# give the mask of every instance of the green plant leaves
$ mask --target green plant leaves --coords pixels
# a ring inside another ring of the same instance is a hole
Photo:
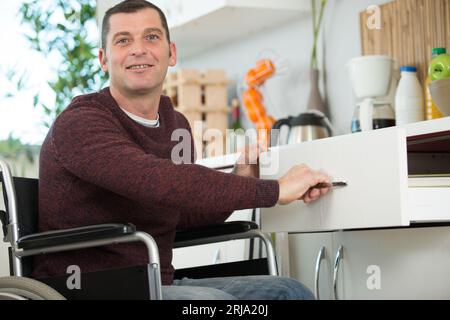
[[[317,47],[318,37],[320,29],[322,23],[324,10],[327,3],[327,0],[321,0],[320,3],[319,16],[317,16],[317,11],[316,0],[311,0],[312,13],[313,31],[313,45],[311,57],[311,69],[317,69]]]
[[[47,117],[44,121],[44,125],[49,127],[60,112],[62,112],[75,95],[99,90],[107,82],[107,77],[101,70],[96,57],[97,41],[88,39],[89,31],[99,33],[91,28],[96,16],[96,0],[53,0],[44,2],[35,0],[23,2],[18,12],[18,16],[22,24],[28,27],[28,32],[24,35],[33,50],[38,52],[48,59],[52,59],[51,63],[57,73],[56,78],[46,82],[55,94],[54,105],[48,106],[41,101],[39,93],[35,94],[33,98],[34,107],[41,108]],[[25,79],[21,78],[15,81],[18,92],[25,87]]]

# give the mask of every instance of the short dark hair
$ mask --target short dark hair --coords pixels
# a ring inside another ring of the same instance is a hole
[[[160,17],[161,22],[166,34],[168,42],[170,43],[170,37],[169,30],[166,17],[160,8],[153,4],[145,0],[126,0],[121,2],[113,7],[107,10],[104,16],[102,24],[102,48],[106,50],[106,39],[110,29],[110,25],[109,21],[111,16],[118,13],[133,13],[149,8],[157,11]]]

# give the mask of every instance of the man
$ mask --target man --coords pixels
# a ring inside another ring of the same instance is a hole
[[[310,291],[293,279],[267,276],[193,280],[187,279],[173,281],[172,248],[176,230],[190,227],[224,222],[234,210],[285,204],[302,199],[306,202],[316,200],[328,190],[309,189],[317,183],[330,181],[328,177],[301,165],[294,167],[279,180],[263,180],[247,176],[255,169],[247,164],[236,165],[235,174],[225,174],[194,164],[174,164],[171,159],[171,152],[177,141],[171,141],[172,132],[177,129],[191,130],[184,115],[174,110],[169,99],[161,95],[163,82],[168,67],[176,64],[176,46],[170,40],[166,19],[159,8],[143,0],[130,0],[122,2],[106,12],[102,28],[102,47],[99,52],[99,59],[103,70],[109,73],[110,86],[97,93],[76,97],[54,123],[42,146],[40,164],[40,212],[39,225],[40,231],[114,222],[132,222],[139,230],[147,232],[155,238],[160,251],[163,297],[167,299],[290,299],[312,298]],[[78,265],[85,272],[147,263],[147,252],[141,244],[126,244],[35,257],[34,276],[39,277],[65,274],[67,266]],[[193,162],[194,148],[192,144],[191,155]]]

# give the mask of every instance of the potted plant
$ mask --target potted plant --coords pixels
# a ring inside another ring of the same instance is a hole
[[[310,73],[311,86],[310,93],[307,106],[308,111],[318,111],[326,116],[326,107],[319,90],[319,74],[317,56],[317,46],[319,33],[323,18],[324,10],[328,0],[320,0],[320,9],[317,5],[317,0],[311,0],[312,12],[313,34],[313,44],[311,56]]]

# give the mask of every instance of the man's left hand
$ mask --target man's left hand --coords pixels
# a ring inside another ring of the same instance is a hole
[[[240,176],[248,177],[252,177],[259,178],[259,156],[260,152],[267,151],[261,147],[257,145],[252,145],[250,146],[246,146],[242,151],[241,149],[241,154],[234,167],[233,173]]]

